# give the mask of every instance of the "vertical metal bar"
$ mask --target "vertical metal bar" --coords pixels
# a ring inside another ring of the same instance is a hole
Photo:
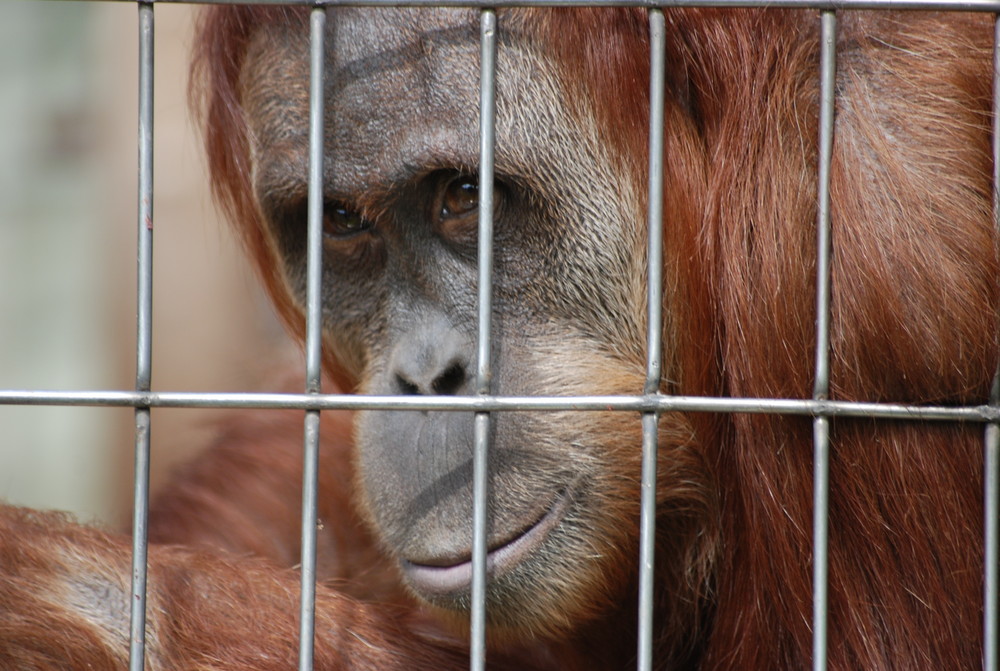
[[[816,339],[814,398],[823,401],[829,397],[830,286],[831,240],[830,205],[830,179],[834,126],[837,21],[835,11],[822,11],[821,18],[820,96],[818,175]],[[817,416],[814,420],[814,520],[813,551],[813,671],[825,671],[827,663],[828,560],[829,449],[829,417]]]
[[[662,9],[650,9],[649,14],[650,48],[649,162],[648,177],[647,248],[647,368],[644,393],[649,395],[658,393],[662,371],[662,270],[663,236],[662,230],[665,70],[665,22]],[[658,426],[658,413],[642,413],[643,440],[642,447],[641,503],[640,522],[639,629],[637,667],[641,671],[648,671],[652,668],[653,652],[654,556],[656,532],[656,509]]]
[[[154,9],[151,1],[138,4],[139,56],[137,269],[137,306],[136,391],[151,390],[152,276],[153,205],[153,77]],[[150,407],[136,407],[135,412],[135,430],[131,592],[130,607],[130,671],[143,671],[145,658],[145,631],[147,572],[147,527],[149,492]]]
[[[983,671],[997,671],[1000,664],[998,613],[998,604],[1000,589],[1000,423],[993,422],[986,425],[984,440],[984,584],[983,627],[984,636],[983,659]],[[994,16],[992,138],[993,166],[993,213],[996,232],[1000,237],[1000,115],[1000,38],[1000,15]],[[1000,362],[998,362],[990,394],[990,405],[1000,406]]]
[[[985,517],[984,550],[984,636],[983,665],[984,671],[998,671],[1000,652],[998,650],[998,593],[1000,593],[1000,541],[1000,465],[1000,423],[993,422],[986,425],[985,435],[984,513]],[[1000,406],[1000,373],[993,382],[990,403],[994,406]]]
[[[324,70],[326,9],[318,6],[312,10],[310,18],[310,87],[309,174],[307,218],[306,365],[306,393],[321,393],[322,288],[322,241],[324,174]],[[304,425],[303,499],[302,504],[299,671],[310,671],[313,667],[315,617],[318,466],[320,411],[306,411]]]
[[[481,12],[481,71],[480,94],[480,152],[479,183],[479,235],[478,256],[479,268],[477,378],[477,393],[484,394],[490,393],[491,371],[491,329],[493,250],[492,245],[493,225],[494,172],[496,35],[496,19],[494,10],[486,9]]]
[[[493,205],[495,126],[496,28],[496,13],[491,9],[481,11],[480,149],[479,188],[478,269],[478,324],[476,389],[479,394],[490,394],[492,373],[491,368],[491,338],[493,243]],[[476,413],[475,420],[473,467],[473,535],[470,634],[470,670],[479,671],[485,669],[486,584],[488,471],[487,472],[490,425],[490,413]]]

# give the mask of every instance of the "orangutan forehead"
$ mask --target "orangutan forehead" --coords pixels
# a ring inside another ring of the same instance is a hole
[[[478,13],[469,10],[377,9],[330,9],[326,39],[325,121],[327,189],[334,194],[385,190],[427,172],[442,168],[475,170],[478,160],[479,62]],[[305,26],[264,29],[252,43],[244,65],[242,101],[250,125],[257,176],[267,180],[270,173],[305,174],[308,121],[309,41]],[[500,31],[497,76],[497,168],[532,178],[525,170],[537,165],[540,179],[572,157],[544,155],[580,145],[577,138],[539,143],[556,129],[585,131],[591,125],[568,110],[564,91],[546,54],[522,33]]]
[[[332,78],[342,85],[348,85],[353,78],[389,76],[396,71],[409,71],[415,66],[435,60],[435,51],[461,49],[464,54],[471,47],[478,52],[479,36],[479,13],[469,9],[363,8],[344,8],[329,13],[328,44]]]

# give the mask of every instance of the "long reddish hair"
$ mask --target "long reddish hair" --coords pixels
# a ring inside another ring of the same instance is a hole
[[[844,22],[853,39],[841,64],[832,190],[835,250],[833,260],[832,394],[846,400],[958,403],[983,403],[996,367],[1000,265],[990,210],[988,23],[978,17],[930,15],[907,18],[886,15]],[[814,356],[817,67],[818,32],[812,12],[701,9],[668,11],[668,104],[666,114],[665,268],[671,297],[673,392],[805,399],[811,395]],[[836,418],[832,430],[830,533],[830,668],[971,668],[980,657],[981,427]],[[812,443],[809,419],[739,414],[692,417],[719,495],[718,550],[712,561],[711,625],[699,647],[703,669],[803,669],[811,657]],[[302,21],[302,10],[220,6],[204,13],[196,53],[197,91],[215,194],[241,235],[284,319],[300,332],[301,312],[289,295],[250,185],[247,132],[239,101],[240,68],[249,37],[268,21]],[[533,26],[605,127],[605,139],[644,185],[648,115],[648,40],[644,11],[636,9],[526,10],[516,19]],[[882,41],[861,39],[859,26],[872,25],[892,36]]]

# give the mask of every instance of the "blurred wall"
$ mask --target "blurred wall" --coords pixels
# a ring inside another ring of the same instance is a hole
[[[0,3],[0,388],[51,389],[129,389],[134,385],[137,60],[137,13],[134,4],[24,1]],[[229,391],[256,388],[270,370],[297,357],[270,310],[228,229],[219,221],[210,202],[198,138],[186,104],[187,60],[195,9],[188,5],[156,5],[154,140],[154,284],[153,389],[165,390]],[[0,497],[30,506],[60,508],[117,525],[127,518],[132,466],[132,412],[126,409],[0,406]],[[171,469],[206,443],[218,411],[160,410],[153,411],[153,488]]]

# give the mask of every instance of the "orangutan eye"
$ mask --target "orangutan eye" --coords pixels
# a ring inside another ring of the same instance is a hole
[[[349,238],[372,229],[374,225],[360,213],[347,207],[341,203],[334,202],[325,204],[323,220],[323,234],[329,239],[342,239]]]
[[[442,199],[440,215],[441,219],[447,219],[464,216],[479,209],[479,190],[477,178],[473,176],[461,175],[446,184]]]
[[[434,176],[433,189],[434,194],[429,213],[436,230],[445,240],[454,245],[467,246],[475,244],[477,237],[480,201],[480,192],[478,175],[460,172],[446,172],[442,171]],[[501,215],[508,190],[503,181],[495,179],[493,189],[493,212],[495,222]]]

